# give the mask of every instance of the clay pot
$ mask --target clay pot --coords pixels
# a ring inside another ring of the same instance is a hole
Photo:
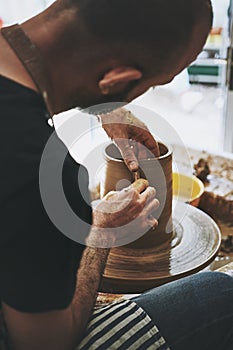
[[[172,222],[172,150],[163,144],[160,144],[161,157],[157,159],[148,159],[140,162],[141,172],[141,176],[147,178],[151,186],[157,187],[157,196],[160,201],[160,208],[153,214],[159,221],[159,227],[154,231],[150,231],[138,240],[128,245],[111,249],[103,276],[100,288],[101,292],[126,294],[133,293],[141,293],[152,288],[197,272],[209,265],[214,259],[217,254],[221,241],[221,234],[215,223],[201,211],[187,204],[181,203],[179,205],[173,213],[173,219],[175,223],[173,231]],[[106,163],[105,172],[101,182],[101,188],[102,196],[112,190],[118,190],[127,185],[134,180],[132,175],[128,170],[123,161],[117,148],[112,144],[105,148],[105,157]],[[184,212],[186,212],[185,218],[179,221]]]
[[[156,188],[156,196],[160,202],[160,207],[152,214],[159,222],[158,227],[154,230],[150,230],[138,240],[126,246],[126,248],[137,249],[144,249],[154,247],[166,241],[171,240],[172,236],[172,154],[171,148],[161,143],[159,144],[161,157],[157,158],[153,158],[140,161],[140,177],[146,178],[151,186]],[[111,144],[106,147],[104,156],[106,162],[105,173],[101,182],[100,188],[101,196],[102,197],[112,190],[120,190],[134,181],[133,174],[128,169],[124,162],[118,149],[114,144]]]

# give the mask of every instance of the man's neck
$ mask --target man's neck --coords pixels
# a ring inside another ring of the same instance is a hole
[[[103,57],[103,50],[96,38],[89,34],[82,22],[74,12],[66,10],[59,12],[54,17],[54,12],[50,13],[51,9],[48,10],[22,24],[21,26],[28,38],[36,45],[40,52],[43,59],[43,64],[47,73],[46,77],[51,87],[49,94],[50,105],[54,114],[64,111],[71,108],[80,103],[82,105],[83,94],[90,96],[95,97],[99,93],[97,81],[104,73],[106,69],[106,61]],[[0,44],[2,49],[0,55],[0,74],[12,79],[21,84],[37,91],[36,85],[17,56],[1,35],[0,37]],[[85,93],[82,88],[85,87]]]
[[[63,14],[48,19],[48,10],[37,16],[22,24],[22,28],[27,36],[38,48],[41,54],[41,63],[44,67],[46,72],[46,77],[50,86],[49,92],[51,104],[53,107],[54,114],[69,108],[69,106],[66,102],[66,98],[77,88],[73,85],[76,81],[75,77],[78,69],[78,62],[70,59],[76,55],[77,47],[79,47],[79,42],[78,35],[71,31],[72,23],[76,21],[74,15],[65,9]],[[77,27],[75,32],[78,33]]]
[[[1,75],[14,81],[18,83],[35,91],[39,91],[38,90],[35,84],[22,63],[15,53],[14,51],[9,45],[3,37],[1,33],[0,34],[0,44],[1,48],[0,57],[0,75]]]
[[[61,67],[66,65],[63,58],[58,54],[59,50],[59,45],[62,53],[62,42],[60,45],[60,35],[64,30],[64,26],[61,25],[60,17],[50,20],[48,20],[48,12],[51,10],[47,10],[22,24],[21,26],[26,35],[38,48],[43,58],[40,64],[45,67],[46,77],[52,89],[50,89],[50,97],[51,101],[58,101],[58,103],[52,103],[54,112],[55,113],[63,107],[58,105],[63,103],[61,95],[66,95],[62,92],[60,94],[60,86],[67,86],[65,81],[66,75],[61,71]],[[14,50],[4,37],[0,31],[0,44],[1,48],[0,57],[0,75],[8,78],[39,93],[37,85]],[[59,74],[60,78],[63,74],[62,84],[57,81]],[[62,21],[66,19],[69,23],[69,18],[64,18],[71,15],[67,14],[67,15],[64,14]],[[67,56],[70,54],[66,51]]]

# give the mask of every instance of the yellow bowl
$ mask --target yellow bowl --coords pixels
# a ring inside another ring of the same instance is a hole
[[[183,174],[177,173],[173,173],[173,198],[175,199],[183,202],[188,203],[196,207],[198,207],[200,200],[201,197],[204,192],[204,186],[202,182],[197,177],[193,176],[188,176]]]

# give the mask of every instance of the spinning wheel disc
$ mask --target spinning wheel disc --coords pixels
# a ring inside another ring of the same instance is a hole
[[[113,293],[140,293],[146,290],[199,271],[206,267],[213,261],[217,254],[220,247],[221,239],[221,234],[217,225],[210,217],[200,210],[187,204],[179,203],[178,208],[173,215],[174,231],[172,239],[160,245],[145,249],[132,249],[125,247],[121,247],[112,249],[109,256],[106,268],[104,273],[101,291]],[[180,222],[177,218],[186,211],[187,213]]]

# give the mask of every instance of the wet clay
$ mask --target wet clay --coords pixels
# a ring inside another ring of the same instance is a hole
[[[159,208],[152,215],[158,220],[159,224],[155,230],[150,230],[139,239],[126,246],[126,248],[143,249],[154,247],[166,241],[171,240],[172,236],[172,156],[172,152],[169,147],[159,142],[160,154],[162,155],[158,158],[153,158],[139,161],[140,169],[140,177],[148,180],[149,185],[156,188],[156,198],[159,200],[160,204]],[[102,197],[112,190],[120,190],[134,181],[133,174],[129,171],[122,158],[118,149],[114,144],[109,144],[105,150],[105,160],[106,162],[105,173],[102,180],[100,189]]]
[[[160,207],[152,214],[159,220],[159,225],[155,230],[151,230],[134,242],[128,245],[111,249],[103,276],[100,288],[101,292],[116,293],[140,293],[152,288],[201,270],[213,261],[220,247],[221,237],[220,231],[214,222],[200,210],[186,204],[181,203],[172,216],[172,151],[167,145],[159,144],[161,155],[158,159],[147,159],[140,162],[140,177],[146,178],[151,186],[155,187],[157,191],[156,197],[160,200]],[[114,145],[110,144],[105,150],[105,159],[106,163],[105,172],[100,187],[102,197],[110,191],[123,189],[135,180],[133,176],[125,165],[118,150]],[[179,218],[186,213],[181,223]]]

